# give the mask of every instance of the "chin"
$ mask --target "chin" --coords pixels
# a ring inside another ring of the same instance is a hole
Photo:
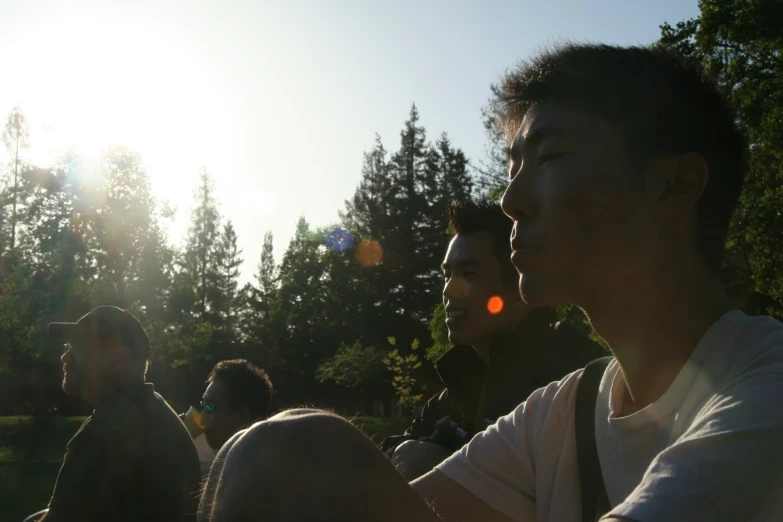
[[[554,306],[562,303],[557,299],[555,299],[555,288],[551,285],[547,285],[540,277],[532,276],[526,273],[520,277],[519,286],[519,293],[524,302],[533,307],[544,306]]]
[[[449,341],[452,345],[456,346],[471,345],[476,341],[475,336],[466,335],[462,335],[456,334],[458,335],[449,335]]]

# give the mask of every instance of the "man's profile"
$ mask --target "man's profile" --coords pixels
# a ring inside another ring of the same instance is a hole
[[[64,392],[87,400],[95,409],[70,441],[47,510],[32,516],[28,520],[59,521],[173,521],[194,519],[200,480],[198,458],[185,428],[166,402],[145,379],[151,348],[142,324],[128,311],[112,306],[99,306],[74,323],[51,323],[48,328],[49,334],[68,343],[62,358],[64,375],[62,385]]]
[[[768,317],[748,317],[729,301],[719,277],[727,231],[743,185],[746,148],[734,113],[714,83],[699,68],[663,48],[565,44],[539,53],[505,75],[498,101],[511,147],[508,186],[501,205],[513,221],[512,260],[520,273],[520,294],[532,307],[572,303],[584,309],[594,330],[606,340],[615,358],[602,373],[593,415],[597,455],[608,499],[608,512],[582,513],[575,427],[575,397],[581,369],[532,393],[528,399],[410,487],[371,443],[348,423],[331,414],[314,411],[287,411],[247,430],[226,443],[221,478],[228,486],[202,504],[202,519],[247,520],[261,507],[271,520],[458,520],[564,522],[588,520],[651,522],[681,520],[783,520],[783,451],[783,412],[775,399],[783,394],[783,324]]]
[[[518,275],[510,260],[511,249],[509,241],[512,224],[497,203],[486,201],[453,202],[447,213],[452,236],[441,267],[444,279],[443,297],[449,341],[456,345],[436,362],[436,368],[445,388],[429,400],[403,436],[389,437],[380,446],[390,456],[397,469],[409,480],[418,478],[465,444],[476,434],[513,409],[536,389],[607,353],[566,323],[558,323],[554,312],[548,308],[533,308],[520,298],[518,288]]]

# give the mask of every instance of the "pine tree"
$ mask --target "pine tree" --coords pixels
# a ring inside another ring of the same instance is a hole
[[[386,151],[377,135],[375,146],[365,154],[361,181],[352,199],[346,201],[346,209],[340,215],[345,227],[359,235],[358,241],[377,241],[382,252],[380,263],[365,268],[359,276],[365,287],[374,290],[356,299],[370,301],[374,292],[383,298],[376,299],[375,310],[385,318],[386,335],[411,336],[405,340],[406,345],[416,336],[424,338],[426,334],[421,330],[429,317],[434,303],[438,301],[439,279],[438,268],[448,241],[446,219],[446,208],[453,199],[470,198],[472,186],[467,170],[467,160],[463,152],[453,147],[444,133],[434,146],[426,144],[426,130],[419,125],[419,114],[414,104],[401,134],[400,147],[388,161]]]
[[[390,172],[390,166],[387,161],[387,154],[380,137],[376,134],[375,145],[369,152],[365,152],[360,184],[352,198],[346,201],[346,209],[339,214],[345,226],[363,238],[384,244],[391,233],[394,217],[391,212],[399,187],[394,184]]]
[[[391,157],[391,175],[394,183],[400,189],[395,198],[392,213],[395,222],[392,228],[394,235],[389,242],[390,254],[385,262],[399,281],[398,289],[393,289],[392,296],[398,296],[397,306],[400,314],[409,321],[414,322],[421,319],[417,304],[421,293],[427,291],[416,278],[422,260],[418,257],[417,246],[423,242],[422,225],[422,217],[425,213],[426,205],[423,186],[427,177],[426,168],[427,153],[425,129],[418,125],[419,113],[414,103],[400,136],[400,149]]]
[[[114,147],[105,152],[93,176],[92,186],[84,186],[79,189],[87,192],[98,189],[101,196],[86,199],[91,202],[85,210],[90,223],[88,239],[94,242],[95,259],[99,284],[96,288],[96,296],[126,307],[139,305],[154,312],[161,307],[161,295],[168,284],[165,272],[170,254],[158,222],[158,205],[151,192],[150,181],[139,154],[123,147]],[[82,165],[81,169],[90,168]]]
[[[215,316],[215,310],[211,298],[214,294],[214,288],[219,278],[216,254],[218,246],[220,218],[214,198],[211,178],[204,169],[200,177],[200,182],[196,192],[196,206],[192,213],[191,222],[184,258],[185,271],[189,276],[196,294],[195,314],[202,319],[208,319]]]
[[[9,114],[2,137],[4,144],[13,158],[12,181],[10,188],[10,195],[12,210],[10,223],[11,249],[14,250],[16,246],[17,222],[17,208],[20,201],[19,185],[20,163],[20,149],[27,148],[28,144],[29,132],[25,117],[19,106],[13,108]]]
[[[273,235],[271,231],[266,231],[264,237],[263,245],[257,272],[256,277],[259,292],[262,300],[268,305],[273,295],[275,289],[276,275],[276,267],[273,250]]]
[[[243,262],[242,253],[237,244],[237,235],[230,219],[224,226],[217,249],[216,256],[218,275],[217,283],[214,288],[215,294],[212,301],[218,305],[219,313],[226,333],[232,336],[239,304],[238,299],[238,280],[240,273],[240,268]]]

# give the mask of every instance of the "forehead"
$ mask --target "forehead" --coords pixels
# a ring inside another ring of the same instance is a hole
[[[481,231],[477,232],[463,233],[454,236],[449,244],[444,260],[444,264],[451,265],[456,265],[468,263],[483,263],[495,259],[494,242],[494,236],[489,231]]]
[[[613,134],[611,128],[605,120],[586,111],[556,102],[544,102],[534,103],[527,112],[512,140],[512,148],[518,148],[524,145],[526,141],[555,136],[576,137],[593,140],[611,139]]]
[[[215,380],[208,385],[203,395],[203,399],[208,400],[214,400],[222,398],[226,391],[227,385],[225,382],[219,380]]]

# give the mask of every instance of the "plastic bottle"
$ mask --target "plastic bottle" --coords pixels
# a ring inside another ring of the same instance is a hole
[[[190,434],[192,439],[196,438],[204,432],[205,426],[202,420],[201,412],[195,408],[191,406],[186,413],[182,414],[180,418]]]

